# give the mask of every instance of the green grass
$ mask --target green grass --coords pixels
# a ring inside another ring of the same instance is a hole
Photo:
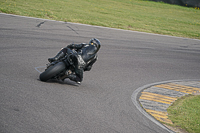
[[[172,126],[180,127],[183,129],[184,129],[190,133],[200,133],[200,95],[195,96],[191,95],[187,95],[179,99],[170,106],[167,110],[168,114],[169,114],[169,118],[171,119],[174,124]]]
[[[0,0],[0,12],[12,14],[42,18],[63,21],[96,25],[115,28],[138,31],[168,35],[184,37],[200,39],[200,10],[198,9],[178,6],[179,5],[172,5],[159,2],[146,1],[142,0]]]

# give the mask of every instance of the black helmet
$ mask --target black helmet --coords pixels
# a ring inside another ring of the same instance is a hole
[[[95,45],[97,47],[97,51],[95,52],[98,52],[99,48],[100,50],[101,45],[100,41],[98,39],[94,38],[93,38],[89,41],[89,45]]]

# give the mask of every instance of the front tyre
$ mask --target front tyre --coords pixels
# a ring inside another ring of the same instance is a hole
[[[61,72],[65,70],[65,64],[62,62],[60,62],[56,64],[55,65],[50,67],[45,71],[42,73],[41,72],[39,79],[40,77],[40,80],[45,82],[50,79],[52,78]]]

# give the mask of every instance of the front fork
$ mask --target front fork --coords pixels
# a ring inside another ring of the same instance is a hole
[[[67,70],[61,74],[62,75],[58,77],[58,79],[63,80],[67,78],[68,78],[69,75],[73,73],[71,70]]]

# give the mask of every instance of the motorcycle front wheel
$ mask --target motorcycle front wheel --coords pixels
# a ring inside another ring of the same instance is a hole
[[[60,62],[56,64],[52,66],[51,66],[42,73],[41,72],[39,79],[40,77],[40,80],[45,82],[50,79],[52,78],[61,72],[65,70],[65,64],[62,62]]]

